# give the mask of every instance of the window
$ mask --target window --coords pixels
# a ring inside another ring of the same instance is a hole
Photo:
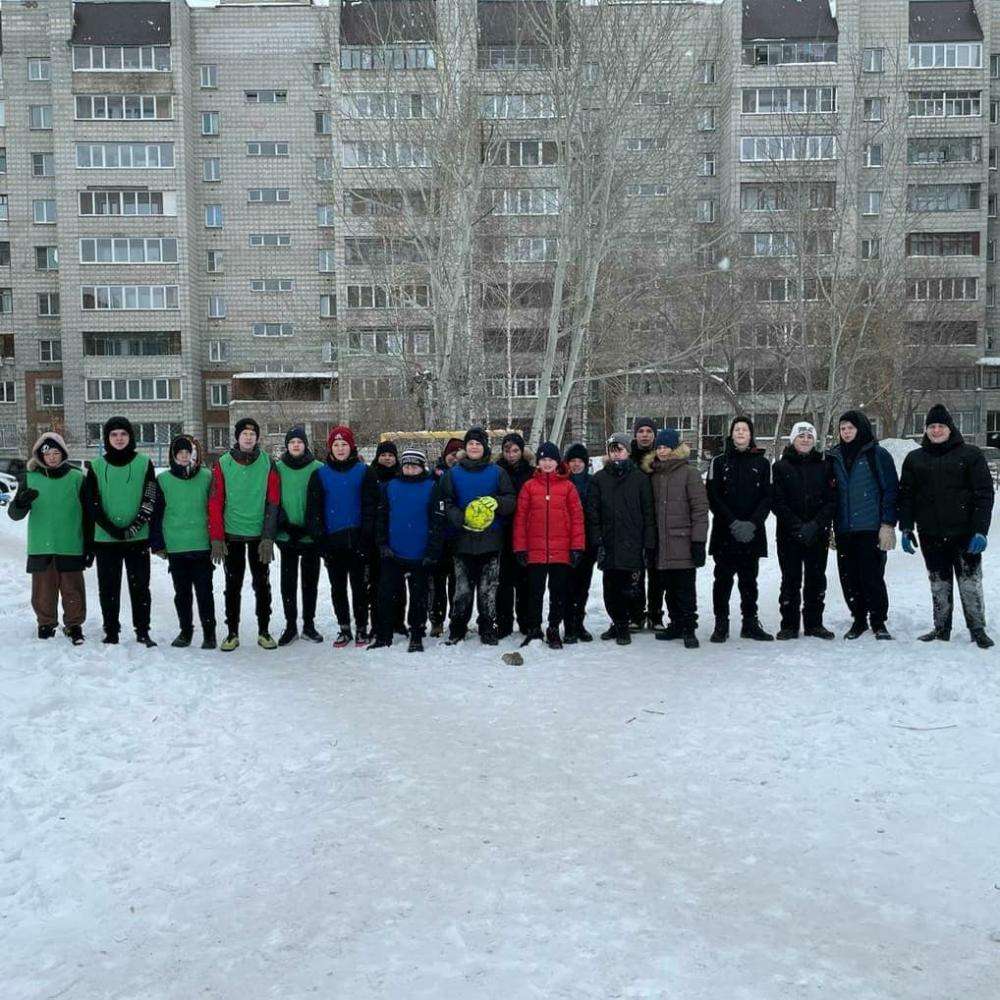
[[[289,143],[286,141],[266,140],[268,141],[251,141],[246,144],[247,152],[247,156],[252,157],[271,158],[288,157],[290,153]]]
[[[63,384],[60,380],[51,382],[36,382],[36,402],[39,407],[54,407],[56,408],[64,406]]]
[[[429,45],[390,45],[380,46],[341,46],[341,70],[433,69],[436,63],[434,47]]]
[[[870,98],[865,98],[863,104],[863,117],[866,122],[884,122],[886,98],[882,97],[872,97]]]
[[[698,79],[702,85],[712,85],[716,83],[716,65],[715,61],[707,60],[703,60],[698,62]]]
[[[0,314],[8,315],[13,312],[13,293],[11,288],[0,288]]]
[[[650,152],[656,150],[659,146],[658,140],[653,137],[626,137],[623,142],[624,147],[627,152]]]
[[[34,248],[35,256],[35,269],[41,271],[55,271],[59,269],[58,256],[58,246],[37,246]]]
[[[700,177],[714,177],[716,174],[716,154],[713,152],[703,152],[698,172]]]
[[[879,237],[865,237],[860,240],[860,255],[861,259],[866,260],[878,259],[880,256],[880,241]]]
[[[697,110],[696,124],[697,130],[703,132],[715,131],[717,127],[716,122],[716,107],[704,107]]]
[[[982,67],[982,44],[977,42],[964,42],[960,43],[909,43],[908,69],[977,69]]]
[[[276,338],[291,337],[293,334],[293,324],[289,323],[269,322],[256,322],[251,325],[251,334],[255,337],[263,337]]]
[[[41,339],[38,343],[38,357],[40,363],[62,363],[62,351],[61,340],[55,339]]]
[[[314,170],[314,175],[316,180],[325,181],[333,180],[334,165],[332,157],[315,157]]]
[[[172,97],[168,95],[111,94],[107,95],[78,95],[75,100],[75,116],[77,120],[115,121],[166,120],[173,119]]]
[[[751,212],[769,212],[782,211],[799,208],[808,210],[831,209],[836,206],[836,182],[790,183],[742,183],[740,197],[741,210]]]
[[[314,85],[318,87],[331,87],[333,82],[333,77],[330,63],[321,62],[313,64],[313,77]]]
[[[796,242],[794,236],[791,232],[745,232],[740,234],[740,248],[743,255],[753,257],[788,257],[796,254]]]
[[[8,221],[8,196],[5,194],[0,194],[0,221]]]
[[[936,91],[910,91],[908,97],[908,116],[912,118],[917,117],[979,117],[981,113],[981,91],[964,90],[956,91],[934,90]]]
[[[5,100],[0,99],[0,127],[6,127],[6,109]]]
[[[1000,123],[1000,101],[992,100],[990,102],[990,124],[993,125]]]
[[[558,142],[549,140],[525,139],[521,140],[508,140],[482,146],[483,162],[501,166],[524,167],[551,165],[559,162]],[[625,140],[627,148],[629,140]]]
[[[82,285],[81,290],[82,310],[87,311],[157,311],[178,309],[178,285]]]
[[[911,257],[977,256],[980,252],[980,233],[976,231],[947,233],[917,232],[906,234],[906,256]]]
[[[501,242],[499,256],[501,260],[514,263],[540,263],[557,260],[557,240],[553,237],[513,237]]]
[[[868,168],[879,168],[883,166],[883,148],[882,143],[867,143],[864,148],[864,165]]]
[[[496,46],[479,46],[477,56],[479,69],[501,70],[528,69],[541,69],[550,66],[552,62],[552,51],[549,47],[526,45],[500,45]]]
[[[31,153],[32,167],[32,175],[36,177],[49,177],[54,176],[54,153]]]
[[[960,137],[928,137],[910,138],[907,142],[907,162],[911,165],[923,165],[930,166],[957,163],[981,163],[981,139],[977,136],[962,136]]]
[[[795,279],[789,278],[762,278],[755,279],[753,284],[754,292],[754,297],[757,302],[768,302],[772,303],[792,301],[797,298]]]
[[[211,450],[216,451],[224,451],[228,449],[230,445],[230,440],[229,436],[230,432],[228,425],[208,425],[208,445]]]
[[[997,193],[988,193],[988,205],[987,214],[989,218],[997,218]]]
[[[998,162],[998,148],[994,146],[989,148],[988,158],[989,157],[988,165],[990,170],[996,170]]]
[[[342,144],[343,167],[347,168],[370,167],[429,167],[431,163],[426,147],[421,144],[409,142],[357,141],[347,141]]]
[[[266,248],[270,247],[277,248],[290,246],[291,239],[289,233],[249,233],[249,246],[252,248]]]
[[[85,333],[83,345],[84,357],[152,357],[181,355],[180,331],[166,332],[111,334],[101,334]]]
[[[331,249],[319,249],[317,257],[317,268],[320,273],[333,273],[335,270],[335,251]]]
[[[51,318],[60,316],[60,296],[58,292],[47,292],[43,293],[37,293],[37,316]]]
[[[158,216],[176,215],[176,195],[172,192],[160,192],[122,190],[124,191],[79,191],[79,211],[82,216]]]
[[[247,103],[258,104],[287,104],[287,90],[247,90],[245,93],[245,99]]]
[[[554,94],[485,94],[480,97],[480,117],[489,120],[514,119],[547,119],[556,117],[555,101]],[[669,103],[669,95],[662,92],[655,95],[640,94],[638,103],[648,103],[641,101],[643,97],[660,97],[664,99],[663,103]],[[435,101],[434,113],[436,116],[437,109]]]
[[[0,266],[9,267],[11,263],[10,242],[5,240],[0,242]]]
[[[759,66],[800,63],[837,62],[837,41],[821,41],[811,42],[801,41],[799,42],[761,42],[745,45],[742,51],[742,64],[748,66]]]
[[[696,199],[695,207],[695,218],[698,223],[713,223],[716,219],[716,202],[713,198],[705,197]]]
[[[32,202],[32,210],[33,222],[36,224],[55,224],[57,220],[56,199],[34,199]]]
[[[913,212],[945,212],[978,209],[980,205],[980,184],[949,184],[907,185],[907,210]]]
[[[208,273],[222,273],[224,269],[224,250],[207,250],[207,265],[206,269]]]
[[[78,46],[73,46],[73,67],[75,71],[131,72],[139,70],[149,72],[170,72],[170,46]]]
[[[86,400],[90,402],[113,401],[164,401],[181,399],[180,378],[138,377],[140,378],[86,379]]]
[[[217,89],[218,85],[218,65],[212,64],[203,64],[199,66],[199,81],[200,89]]]
[[[884,72],[884,48],[865,48],[863,51],[863,71],[866,73],[880,73]]]
[[[355,377],[348,380],[347,384],[349,396],[351,400],[380,399],[390,399],[399,394],[393,385],[393,380],[387,377],[380,377],[359,378]]]
[[[995,262],[996,258],[996,240],[987,240],[986,247],[986,256],[987,262]]]
[[[880,216],[882,196],[882,191],[863,191],[861,194],[861,214],[865,216]]]
[[[76,167],[86,169],[170,168],[174,166],[174,143],[106,143],[77,143],[76,148]]]
[[[27,79],[32,82],[38,82],[49,81],[51,78],[51,68],[49,58],[43,57],[29,57],[27,61]]]
[[[262,279],[251,279],[250,286],[251,292],[262,293],[284,293],[294,291],[294,279],[290,278],[264,278]]]
[[[499,216],[510,216],[559,215],[559,188],[519,188],[517,189],[495,189],[491,192],[493,213]]]
[[[201,113],[201,136],[217,136],[220,134],[221,114],[217,111],[206,111]]]
[[[762,136],[758,135],[741,137],[741,160],[745,162],[767,162],[809,160],[835,160],[837,155],[836,137],[831,135]]]
[[[797,113],[831,113],[837,111],[837,91],[835,87],[768,87],[764,88],[742,89],[742,113],[759,115]]]
[[[1000,54],[992,54],[990,57],[990,75],[991,79],[1000,79]]]
[[[321,227],[333,227],[335,224],[335,205],[324,204],[317,206],[317,225]]]
[[[221,181],[221,157],[210,157],[203,159],[203,182],[216,182]]]
[[[12,380],[0,380],[0,403],[16,403],[16,383]]]
[[[221,228],[223,225],[223,205],[214,203],[212,204],[206,204],[204,208],[205,224],[206,228]]]
[[[29,129],[34,130],[52,130],[52,105],[33,105],[29,107]]]
[[[7,174],[7,154],[6,147],[0,147],[0,174]]]
[[[978,296],[978,277],[944,277],[921,279],[908,282],[907,289],[907,298],[911,301],[975,301]]]
[[[314,131],[316,135],[324,136],[325,135],[332,135],[333,129],[333,119],[332,114],[328,111],[314,111]]]
[[[231,346],[229,341],[219,339],[215,339],[208,342],[209,361],[213,363],[219,363],[230,360]]]
[[[290,202],[290,193],[288,188],[253,188],[248,191],[248,201],[251,203],[274,204],[282,204]]]
[[[320,318],[336,318],[337,314],[336,299],[336,294],[325,293],[320,295]]]
[[[629,182],[625,188],[625,193],[631,197],[651,198],[666,197],[669,193],[669,185],[650,182]]]
[[[430,304],[430,289],[428,285],[419,284],[413,285],[356,285],[348,284],[347,289],[347,307],[353,309],[393,309],[424,308]]]
[[[217,294],[210,294],[208,302],[208,317],[215,319],[225,318],[227,315],[227,305],[224,296]]]

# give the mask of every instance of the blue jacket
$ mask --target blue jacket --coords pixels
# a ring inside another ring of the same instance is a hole
[[[397,476],[383,485],[377,521],[376,539],[379,546],[387,545],[399,561],[419,563],[426,558],[437,562],[441,554],[441,530],[443,519],[437,505],[437,483],[430,473],[419,476]]]
[[[341,462],[330,458],[311,475],[307,489],[306,512],[305,520],[311,536],[322,541],[328,546],[367,550],[372,545],[379,494],[378,482],[372,470],[352,454],[350,458]]]
[[[513,515],[516,505],[516,493],[507,472],[485,458],[476,460],[464,458],[444,474],[439,483],[439,508],[458,533],[455,538],[455,552],[464,555],[477,555],[499,552],[504,544],[504,522]],[[484,532],[474,532],[464,527],[465,508],[471,500],[484,496],[494,496],[497,501],[494,523]]]
[[[840,444],[828,452],[837,483],[837,512],[835,520],[835,530],[837,534],[866,531],[877,531],[881,524],[895,525],[897,521],[898,476],[892,456],[875,441],[868,441],[860,450],[849,472],[846,466]]]

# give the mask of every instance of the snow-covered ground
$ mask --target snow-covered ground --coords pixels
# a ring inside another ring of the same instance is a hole
[[[0,513],[0,992],[2,1000],[165,998],[387,1000],[666,998],[673,1000],[994,1000],[1000,993],[1000,659],[958,637],[948,646],[913,641],[929,623],[929,599],[920,557],[890,554],[893,643],[803,640],[762,645],[738,640],[691,653],[643,634],[628,650],[599,643],[554,652],[532,647],[519,668],[475,642],[418,656],[305,645],[267,654],[251,645],[250,604],[245,605],[244,648],[231,655],[169,649],[176,625],[164,565],[154,561],[154,629],[160,648],[101,647],[94,573],[85,647],[35,640],[23,562],[23,528]],[[761,617],[776,625],[776,559],[765,562]],[[831,561],[828,623],[841,633],[848,623]],[[1000,613],[1000,555],[988,552],[988,603]],[[699,573],[700,607],[709,608],[710,571]],[[595,584],[590,625],[605,624]]]

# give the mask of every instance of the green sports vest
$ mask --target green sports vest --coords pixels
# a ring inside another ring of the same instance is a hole
[[[208,520],[208,500],[212,477],[207,469],[201,468],[193,477],[181,479],[168,471],[158,477],[158,483],[165,499],[162,530],[166,551],[171,554],[209,551],[210,547]]]
[[[80,497],[84,482],[84,475],[73,467],[65,475],[55,478],[38,471],[27,472],[26,486],[37,491],[39,495],[33,502],[29,513],[27,547],[28,555],[82,556],[84,547],[81,501]]]
[[[300,527],[304,525],[308,483],[314,471],[323,465],[319,461],[315,460],[303,467],[296,469],[290,467],[282,461],[277,461],[276,466],[281,483],[281,506],[289,523]],[[281,542],[289,541],[289,535],[283,530],[277,534],[277,540]],[[311,537],[305,535],[299,540],[303,543],[312,543]]]
[[[267,492],[267,483],[271,465],[271,458],[261,451],[256,460],[248,465],[239,464],[228,452],[218,459],[225,485],[224,531],[227,535],[246,538],[256,538],[262,536]]]
[[[130,462],[123,466],[112,465],[102,456],[93,460],[91,465],[96,477],[100,504],[107,518],[118,527],[124,529],[132,523],[140,507],[145,480],[150,463],[149,457],[137,453]],[[94,541],[101,543],[122,543],[121,539],[112,538],[100,525],[95,525]],[[148,540],[150,525],[146,524],[131,541]]]

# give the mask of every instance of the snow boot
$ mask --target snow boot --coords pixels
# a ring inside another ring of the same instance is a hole
[[[179,633],[171,643],[171,646],[175,648],[185,648],[191,645],[193,630],[181,629]]]
[[[498,645],[498,635],[496,629],[492,627],[487,627],[479,632],[479,636],[481,644],[489,646],[494,646]]]
[[[325,640],[322,635],[316,631],[314,624],[313,622],[303,623],[301,634],[304,639],[316,643],[321,643]]]
[[[799,635],[798,629],[791,627],[781,627],[775,636],[776,639],[781,641],[797,639]]]
[[[607,641],[617,640],[619,633],[618,625],[612,624],[607,630],[600,635],[600,640]]]
[[[201,645],[201,649],[206,650],[212,650],[217,647],[216,632],[215,624],[203,625],[203,641]]]
[[[593,641],[593,636],[581,623],[576,630],[576,637],[581,642],[588,643]]]
[[[353,635],[349,626],[345,627],[341,627],[339,632],[333,643],[334,648],[343,648],[349,645],[353,640]]]
[[[391,637],[389,638],[377,637],[374,641],[370,642],[367,647],[367,651],[391,647],[392,643]]]
[[[546,630],[545,638],[546,643],[550,649],[558,650],[563,648],[563,644],[558,627],[551,627]]]
[[[867,623],[863,621],[855,621],[849,630],[844,634],[844,639],[849,640],[855,640],[865,633],[868,629]]]
[[[288,645],[295,641],[298,637],[298,632],[295,624],[288,624],[285,628],[278,640],[278,646],[283,647]]]
[[[740,634],[740,638],[751,639],[757,641],[774,641],[774,636],[764,630],[758,619],[754,618],[743,621]]]
[[[994,642],[986,632],[984,628],[977,628],[970,631],[970,635],[973,642],[981,649],[987,649],[994,646]]]
[[[805,636],[815,637],[825,640],[831,640],[835,638],[834,633],[820,624],[820,625],[805,628],[803,632]]]
[[[529,629],[526,633],[520,645],[523,648],[529,645],[532,641],[544,639],[540,629]]]
[[[693,629],[689,629],[684,631],[682,638],[683,638],[684,647],[687,649],[695,649],[700,648],[700,643]]]
[[[137,629],[135,633],[137,643],[145,646],[148,648],[153,648],[157,646],[157,643],[150,637],[148,629]]]
[[[112,632],[105,632],[104,638],[102,640],[102,644],[114,645],[119,643],[119,633],[116,631]]]
[[[56,633],[56,625],[39,625],[37,631],[38,639],[48,639],[54,637]]]
[[[414,632],[410,637],[407,649],[408,653],[424,652],[424,648],[421,634]]]
[[[711,635],[709,641],[712,643],[725,643],[729,637],[729,624],[728,620],[722,619],[717,619],[714,630]]]
[[[273,650],[277,648],[277,643],[265,629],[259,633],[257,642],[258,646],[266,650]]]
[[[930,631],[919,636],[918,640],[922,642],[941,641],[950,641],[950,630],[936,627]]]
[[[441,638],[444,632],[443,623],[437,622],[432,622],[429,635],[434,638]]]
[[[671,621],[665,628],[659,627],[655,633],[655,639],[663,641],[670,641],[684,637],[685,631],[681,626]]]
[[[566,625],[564,629],[563,643],[569,645],[575,644],[579,641],[575,626]]]
[[[226,652],[234,651],[240,644],[238,633],[233,632],[229,632],[219,647],[221,651]]]
[[[84,635],[82,630],[82,626],[78,625],[69,626],[65,629],[65,633],[71,641],[73,645],[82,645],[84,642]]]
[[[884,623],[877,625],[873,625],[872,630],[874,635],[877,640],[888,641],[894,639],[888,631]]]
[[[624,624],[617,627],[617,632],[615,640],[616,644],[621,646],[630,645],[632,641],[631,632],[632,630],[630,624]]]

